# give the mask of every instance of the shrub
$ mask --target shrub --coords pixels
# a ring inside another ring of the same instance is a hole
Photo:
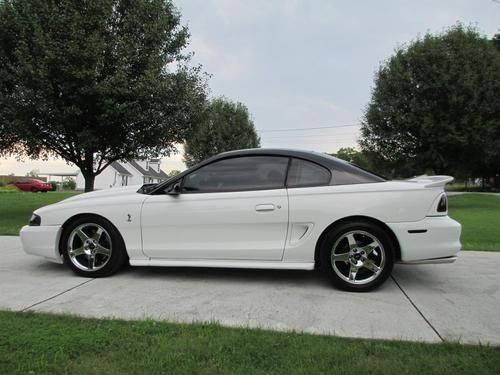
[[[51,190],[54,191],[58,190],[57,189],[58,184],[57,183],[56,181],[50,181],[47,183],[51,184],[52,188]]]
[[[76,186],[76,184],[75,180],[69,177],[63,182],[62,186],[64,190],[75,190]]]

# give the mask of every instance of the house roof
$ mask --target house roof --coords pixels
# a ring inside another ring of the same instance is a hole
[[[113,168],[119,173],[123,175],[132,175],[126,168],[117,162],[112,162],[111,165],[112,169]]]
[[[166,179],[169,176],[163,171],[161,169],[159,173],[155,170],[151,168],[147,169],[147,170],[141,167],[135,160],[132,160],[128,162],[144,176],[149,177]]]

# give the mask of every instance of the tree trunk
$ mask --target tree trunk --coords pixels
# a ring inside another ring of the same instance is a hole
[[[85,182],[85,192],[90,192],[94,190],[94,186],[95,176],[93,173],[86,174],[82,172]]]
[[[84,154],[85,156],[82,167],[80,165],[80,169],[85,180],[85,192],[90,192],[94,190],[94,183],[96,175],[94,171],[94,162],[93,151],[89,149],[86,149]]]

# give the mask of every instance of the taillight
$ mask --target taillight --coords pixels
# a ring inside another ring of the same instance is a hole
[[[437,210],[437,212],[446,212],[448,208],[448,205],[447,198],[446,194],[443,194],[440,199],[438,203]]]

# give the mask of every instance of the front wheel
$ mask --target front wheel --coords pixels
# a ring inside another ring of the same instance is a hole
[[[78,219],[71,223],[65,230],[61,238],[60,245],[60,249],[66,264],[78,275],[88,277],[104,277],[109,276],[115,273],[125,265],[127,258],[125,247],[123,240],[119,233],[113,225],[103,218],[90,216]]]
[[[367,222],[351,222],[332,229],[327,235],[321,249],[321,267],[331,280],[335,286],[348,291],[364,292],[372,290],[381,285],[391,274],[394,262],[394,246],[387,232],[377,225]]]

